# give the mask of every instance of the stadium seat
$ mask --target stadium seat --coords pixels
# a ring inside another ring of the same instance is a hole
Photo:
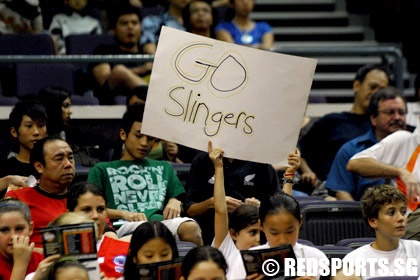
[[[338,258],[342,259],[344,258],[346,254],[347,254],[354,250],[353,249],[345,246],[327,245],[318,246],[320,245],[314,247],[316,247],[317,248],[326,254],[326,255],[329,259],[334,258]]]
[[[50,35],[45,33],[39,34],[0,34],[0,55],[55,55],[55,49],[54,44]]]
[[[101,44],[112,44],[114,41],[113,35],[109,34],[79,34],[75,35],[70,35],[65,38],[66,50],[67,55],[87,54],[91,54],[96,47]]]
[[[301,201],[300,203],[302,218],[302,225],[300,229],[299,238],[308,240],[312,242],[316,245],[336,244],[341,239],[361,237],[373,237],[374,235],[362,217],[360,203],[355,201],[322,201]]]
[[[40,89],[49,86],[58,86],[63,88],[72,94],[74,93],[74,69],[72,64],[38,63],[18,63],[16,66],[16,96],[19,98],[27,94],[37,94]]]
[[[349,238],[340,240],[334,245],[341,246],[345,246],[354,249],[358,248],[364,245],[372,243],[377,238],[373,237],[361,237],[357,238]]]

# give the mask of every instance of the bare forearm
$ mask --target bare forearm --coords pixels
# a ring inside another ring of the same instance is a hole
[[[214,197],[214,207],[216,214],[223,214],[227,213],[227,209],[225,192],[224,187],[224,180],[223,167],[216,167],[215,170],[215,176]]]
[[[397,178],[401,176],[403,172],[403,168],[383,163],[371,158],[359,158],[350,160],[347,166],[347,170],[356,174],[363,177],[376,178]]]
[[[336,194],[336,198],[339,200],[354,201],[354,199],[350,193],[342,191],[337,191]]]
[[[214,198],[212,197],[208,199],[201,202],[195,203],[191,205],[187,211],[187,215],[191,217],[199,216],[200,215],[204,214],[210,209],[214,207]]]

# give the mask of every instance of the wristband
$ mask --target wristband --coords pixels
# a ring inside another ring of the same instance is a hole
[[[283,177],[282,181],[283,179],[283,184],[287,183],[294,184],[294,179],[293,178],[289,178]]]

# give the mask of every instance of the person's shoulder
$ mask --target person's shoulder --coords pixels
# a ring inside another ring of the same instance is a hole
[[[115,43],[110,44],[106,44],[102,43],[103,44],[100,44],[96,47],[94,48],[93,53],[94,54],[112,54],[119,50],[118,45]]]
[[[298,243],[296,243],[294,250],[298,250],[300,249],[304,251],[304,254],[306,258],[316,258],[318,259],[323,258],[327,258],[326,254],[321,250],[315,247],[302,244]]]

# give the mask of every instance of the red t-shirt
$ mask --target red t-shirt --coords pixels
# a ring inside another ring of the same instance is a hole
[[[10,279],[12,270],[13,268],[13,263],[6,259],[5,258],[1,253],[0,255],[0,279],[6,280]],[[26,272],[26,276],[30,273],[35,272],[38,266],[38,265],[44,258],[43,254],[41,254],[37,252],[33,252],[29,263]]]
[[[31,214],[31,218],[34,224],[34,231],[30,239],[31,242],[35,242],[35,247],[43,248],[42,237],[40,233],[40,229],[45,227],[56,218],[67,211],[67,202],[66,195],[59,195],[48,193],[42,190],[37,186],[35,187],[25,187],[18,190],[11,190],[6,193],[5,197],[12,197],[20,200],[24,202],[29,206]]]

